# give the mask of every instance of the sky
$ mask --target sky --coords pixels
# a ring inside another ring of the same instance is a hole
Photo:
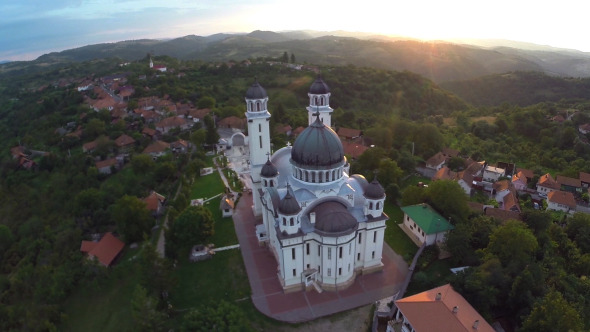
[[[205,36],[217,33],[245,33],[257,30],[283,31],[300,30],[334,31],[340,30],[412,37],[427,40],[470,38],[483,39],[506,39],[590,52],[590,39],[586,36],[590,28],[586,17],[590,7],[590,1],[580,0],[545,1],[511,0],[484,1],[480,0],[389,0],[337,1],[299,0],[293,1],[253,0],[1,0],[0,8],[0,60],[32,60],[43,54],[93,44],[147,38],[161,39],[179,37],[191,34]]]

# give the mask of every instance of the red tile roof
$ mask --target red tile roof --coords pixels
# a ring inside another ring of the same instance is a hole
[[[147,154],[154,153],[159,153],[163,152],[167,149],[170,148],[170,144],[166,142],[162,141],[156,141],[146,147],[142,152]]]
[[[514,192],[512,192],[503,197],[503,209],[507,211],[516,211],[520,212],[520,208],[518,200]]]
[[[105,266],[110,266],[114,260],[124,248],[125,244],[113,235],[112,233],[108,232],[102,238],[99,242],[82,241],[81,247],[80,251],[88,253],[89,257],[96,257],[101,264]]]
[[[451,171],[448,167],[444,166],[436,172],[434,176],[432,178],[433,181],[440,180],[454,180],[457,175],[455,172]]]
[[[520,172],[528,179],[532,179],[534,176],[534,172],[532,170],[520,168],[517,168],[517,173]]]
[[[174,116],[173,117],[169,117],[164,119],[156,124],[157,129],[158,128],[163,128],[180,127],[186,124],[187,122],[188,121],[183,118]]]
[[[118,147],[122,147],[134,144],[135,142],[135,140],[131,137],[125,134],[120,135],[115,141],[115,143]]]
[[[494,330],[476,310],[458,293],[448,284],[418,294],[395,301],[395,304],[410,323],[416,332],[437,331],[451,331],[458,332],[463,331],[468,332],[473,330],[474,322],[478,322],[477,332],[494,332]]]
[[[495,192],[505,191],[503,190],[508,190],[511,188],[512,184],[510,180],[503,180],[499,181],[496,181],[493,185],[493,189],[497,191]]]
[[[203,119],[206,115],[210,113],[212,111],[208,108],[203,108],[205,109],[195,109],[189,110],[189,115],[193,117],[194,118]]]
[[[100,169],[105,167],[109,167],[113,166],[117,164],[117,162],[116,158],[110,158],[112,159],[108,159],[101,161],[99,161],[95,163],[97,169],[101,170]]]
[[[429,167],[429,166],[434,167],[438,166],[446,160],[446,156],[441,152],[438,152],[438,153],[431,157],[426,161],[426,166]]]
[[[561,188],[549,173],[548,173],[541,176],[538,181],[537,184],[538,185],[548,188],[557,190]]]
[[[231,116],[223,119],[219,121],[218,126],[218,127],[233,128],[240,129],[245,128],[246,124],[246,119],[242,119],[235,116]]]
[[[458,157],[460,151],[446,147],[444,148],[442,148],[441,152],[445,155],[449,157]]]
[[[152,191],[147,197],[142,200],[146,203],[146,208],[150,211],[157,211],[160,204],[164,202],[166,198],[162,195],[161,195],[154,191]]]
[[[156,135],[156,133],[157,133],[155,129],[147,128],[149,127],[144,127],[142,131],[142,134],[145,134],[151,137],[152,136]]]
[[[292,133],[294,135],[299,135],[305,128],[301,126],[300,126],[296,128],[295,128]]]
[[[507,210],[503,210],[498,208],[493,208],[489,207],[485,209],[485,215],[494,218],[504,221],[511,220],[518,220],[522,221],[522,218],[519,212]]]
[[[576,208],[577,204],[576,204],[574,196],[571,192],[557,191],[553,191],[549,193],[547,197],[549,202],[551,202],[567,206],[570,208]]]
[[[556,177],[556,181],[561,187],[561,185],[578,188],[581,188],[581,183],[580,179],[576,179],[564,176],[558,175]]]
[[[520,171],[512,177],[512,181],[513,183],[520,180],[521,181],[523,182],[526,187],[528,181],[526,175],[521,171]]]
[[[339,128],[337,134],[341,137],[351,139],[357,137],[358,137],[362,134],[361,130],[349,128],[340,127],[342,128]]]
[[[590,175],[589,173],[581,172],[579,174],[579,178],[582,182],[589,183],[590,183]]]
[[[356,143],[345,141],[341,141],[344,150],[344,154],[349,156],[354,159],[356,159],[365,152],[368,148],[368,147]]]

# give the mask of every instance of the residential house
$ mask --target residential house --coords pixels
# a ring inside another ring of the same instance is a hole
[[[443,166],[443,167],[439,169],[431,179],[432,181],[443,180],[455,180],[457,173],[450,170],[447,166]]]
[[[188,152],[190,147],[190,143],[184,140],[180,139],[176,141],[171,143],[170,142],[170,147],[173,152],[178,153],[183,153],[183,154]]]
[[[404,213],[404,221],[403,226],[413,234],[414,238],[413,240],[421,245],[426,243],[426,245],[439,244],[445,241],[447,233],[455,227],[448,222],[448,221],[427,204],[426,203],[403,207],[401,208]]]
[[[447,158],[458,157],[459,155],[459,151],[448,147],[445,147],[441,149],[441,151]]]
[[[341,140],[353,140],[358,138],[362,135],[362,131],[361,130],[348,128],[340,127],[342,128],[339,128],[337,133]]]
[[[429,158],[426,162],[426,168],[432,169],[436,171],[440,170],[444,165],[446,161],[447,157],[441,152],[438,152],[433,156]]]
[[[587,188],[590,186],[590,175],[589,173],[581,172],[579,174],[579,178],[581,182],[582,187]]]
[[[302,132],[305,128],[301,126],[300,126],[296,128],[292,131],[292,135],[296,137],[297,136]]]
[[[188,118],[193,120],[192,121],[196,123],[198,122],[202,122],[206,115],[210,114],[211,110],[209,108],[205,108],[203,109],[193,109],[188,111]]]
[[[505,169],[489,165],[485,167],[483,175],[483,180],[492,183],[496,182],[501,177],[505,176]]]
[[[504,169],[504,176],[513,176],[516,170],[516,166],[514,163],[504,162],[499,161],[496,166],[499,168]]]
[[[171,149],[170,148],[170,144],[166,142],[158,140],[152,143],[145,148],[142,153],[147,154],[151,156],[155,159],[160,157],[166,154],[167,150]]]
[[[585,135],[589,133],[590,133],[590,123],[586,123],[584,124],[583,124],[578,127],[578,131],[582,134]]]
[[[504,222],[508,220],[518,220],[522,221],[522,218],[519,211],[506,210],[498,208],[488,206],[483,209],[485,215],[499,220]]]
[[[533,177],[534,177],[534,173],[532,170],[521,168],[517,168],[517,174],[520,173],[526,177],[527,181],[528,182],[532,181]]]
[[[110,232],[107,232],[98,242],[90,241],[82,241],[80,251],[87,253],[89,258],[92,259],[96,258],[100,264],[106,267],[111,266],[113,262],[121,252],[125,245],[122,241],[117,238]]]
[[[223,196],[220,203],[220,208],[222,212],[222,217],[231,217],[233,213],[234,206],[234,202],[232,198],[225,196]]]
[[[388,323],[387,331],[421,332],[444,331],[460,331],[495,332],[491,325],[457,292],[456,292],[449,283],[442,286],[394,301],[395,309],[395,314],[394,319]]]
[[[514,186],[513,188],[512,183],[510,180],[504,179],[505,180],[496,181],[492,186],[493,189],[492,194],[494,195],[494,199],[501,205],[502,205],[503,199],[505,196],[514,191]]]
[[[112,172],[112,168],[117,168],[118,164],[118,162],[116,158],[112,158],[96,162],[95,165],[99,173],[104,174],[111,174]]]
[[[148,196],[142,199],[146,203],[146,206],[147,210],[151,212],[154,217],[156,217],[162,214],[166,198],[162,195],[152,190]]]
[[[556,181],[559,186],[560,186],[560,190],[574,193],[579,192],[581,193],[582,189],[582,185],[580,179],[576,179],[560,175],[556,175]]]
[[[158,138],[157,131],[154,129],[146,127],[145,126],[142,130],[142,135],[149,137],[152,139],[156,139]]]
[[[537,192],[539,195],[543,197],[547,197],[548,193],[554,191],[559,190],[560,186],[553,178],[549,173],[542,175],[539,179],[536,186]]]
[[[519,212],[521,211],[518,199],[515,190],[513,189],[506,195],[502,198],[501,207],[503,210],[510,211]]]
[[[527,178],[522,171],[518,171],[512,178],[512,184],[516,190],[520,191],[525,190],[527,189],[527,185],[528,181]]]
[[[91,153],[92,152],[96,149],[98,144],[97,145],[97,140],[93,140],[95,141],[88,142],[84,144],[83,144],[82,148],[83,152],[87,153]]]
[[[275,133],[279,134],[283,134],[288,137],[291,135],[292,131],[292,127],[289,125],[277,125],[275,128]]]
[[[243,119],[235,116],[231,116],[223,119],[218,122],[218,128],[228,128],[239,129],[244,130],[246,126],[246,119]]]
[[[347,141],[341,141],[344,150],[344,154],[354,160],[359,158],[369,147],[365,146],[361,144]]]
[[[156,124],[155,126],[158,131],[164,134],[168,133],[171,129],[179,128],[181,131],[190,129],[192,127],[192,123],[181,117],[174,116],[170,117],[164,119]]]
[[[473,189],[474,186],[476,182],[474,180],[474,175],[467,170],[464,171],[460,172],[458,172],[456,178],[458,183],[466,194],[466,195],[471,196]]]
[[[574,196],[571,192],[568,192],[556,190],[548,193],[547,198],[548,209],[558,211],[562,211],[566,212],[575,211],[577,206]]]
[[[132,151],[136,141],[131,137],[125,134],[123,134],[116,139],[115,140],[115,144],[119,149],[120,152],[128,152]]]

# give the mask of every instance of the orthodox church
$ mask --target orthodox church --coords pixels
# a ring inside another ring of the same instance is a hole
[[[346,288],[354,282],[356,275],[382,270],[382,249],[387,217],[383,212],[385,193],[383,187],[375,180],[369,183],[362,175],[349,175],[349,166],[340,139],[331,127],[330,88],[319,76],[310,87],[308,113],[309,125],[296,139],[293,145],[282,148],[271,155],[268,103],[268,96],[264,88],[257,82],[250,86],[245,97],[247,112],[249,154],[253,196],[253,211],[256,217],[263,220],[257,231],[260,239],[267,245],[276,259],[279,279],[285,291],[294,291],[309,287],[331,290]]]

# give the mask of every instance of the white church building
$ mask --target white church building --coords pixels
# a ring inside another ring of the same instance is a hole
[[[383,187],[375,180],[369,183],[362,175],[349,175],[349,168],[339,136],[330,128],[333,109],[329,106],[330,89],[321,78],[317,78],[310,87],[308,113],[309,125],[296,139],[293,145],[282,148],[271,155],[268,103],[268,94],[257,81],[248,89],[246,95],[250,165],[253,195],[253,209],[255,216],[262,219],[262,224],[256,229],[276,258],[279,279],[285,291],[294,291],[309,287],[314,287],[329,290],[343,289],[351,285],[357,275],[381,270],[383,266],[381,259],[387,215],[383,213],[385,194]]]

